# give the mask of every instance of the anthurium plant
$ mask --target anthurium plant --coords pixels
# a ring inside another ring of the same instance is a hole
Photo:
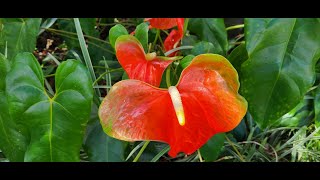
[[[12,19],[0,18],[0,161],[37,162],[89,161],[110,162],[155,162],[159,161],[172,162],[253,161],[320,161],[320,115],[320,61],[320,20],[315,18],[234,18],[147,18],[28,18]]]

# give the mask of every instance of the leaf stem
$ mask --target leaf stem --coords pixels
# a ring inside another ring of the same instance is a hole
[[[185,18],[183,30],[183,33],[185,36],[187,28],[188,27],[189,19],[190,18]]]
[[[156,36],[152,45],[152,48],[150,49],[154,49],[156,43],[158,38],[160,35],[160,31],[161,30],[157,29]]]
[[[78,34],[72,32],[61,30],[59,30],[51,28],[40,28],[43,29],[53,32],[51,31],[55,32],[62,33],[75,36]],[[83,35],[84,37],[98,41],[103,43],[110,44],[108,41],[105,41],[95,37],[87,35]]]
[[[93,86],[107,74],[113,72],[123,70],[123,68],[116,68],[118,69],[113,69],[105,72],[103,73],[93,82]]]
[[[226,28],[226,31],[236,29],[243,28],[244,26],[244,24],[240,24],[232,26]]]
[[[140,157],[146,148],[147,146],[150,142],[151,141],[146,141],[141,149],[133,161],[133,162],[137,162]]]
[[[171,66],[170,64],[166,71],[166,82],[168,89],[171,85],[170,78],[170,66]]]

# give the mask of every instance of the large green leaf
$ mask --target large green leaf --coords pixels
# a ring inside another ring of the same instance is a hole
[[[320,56],[320,37],[318,33],[320,30],[320,22],[316,19],[290,19],[280,18],[278,19],[245,19],[245,29],[246,45],[248,52],[249,59],[242,64],[240,76],[241,84],[241,93],[248,100],[249,110],[254,119],[261,128],[265,128],[296,106],[300,102],[307,91],[315,81],[315,64]]]
[[[217,159],[221,152],[224,144],[225,137],[225,133],[215,134],[212,138],[210,138],[208,142],[200,148],[200,151],[202,156],[207,162],[209,161],[213,161]]]
[[[228,47],[227,33],[225,27],[224,20],[221,18],[190,18],[188,26],[188,28],[190,32],[195,33],[198,37],[199,35],[200,40],[210,42],[212,43],[214,47],[218,49],[218,54],[225,55],[227,51]]]
[[[9,63],[1,53],[0,56],[0,148],[8,159],[11,161],[23,161],[28,139],[24,133],[24,129],[16,124],[13,120],[9,114],[8,104],[6,95],[5,90],[5,80],[7,73],[9,70]]]
[[[0,53],[5,53],[6,46],[7,48],[7,57],[10,61],[17,53],[22,52],[31,52],[35,49],[36,45],[36,40],[38,33],[40,29],[41,18],[18,18],[20,19],[12,18],[0,18]]]
[[[79,155],[85,128],[87,122],[90,114],[93,95],[92,82],[86,68],[78,61],[72,60],[68,60],[60,64],[56,72],[55,81],[56,94],[52,99],[48,96],[44,87],[44,79],[42,71],[39,64],[34,56],[30,53],[21,53],[16,56],[11,70],[8,74],[6,80],[7,85],[6,89],[9,105],[9,110],[12,118],[27,128],[30,134],[30,143],[27,148],[24,159],[26,161],[79,161]]]

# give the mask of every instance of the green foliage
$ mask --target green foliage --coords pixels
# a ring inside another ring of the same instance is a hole
[[[127,145],[127,142],[124,142],[113,138],[104,133],[103,129],[102,128],[98,119],[93,123],[88,125],[87,132],[88,133],[87,137],[85,141],[84,147],[88,155],[90,161],[97,162],[121,162],[125,161],[125,159],[124,155],[125,151],[124,151]]]
[[[219,134],[217,134],[212,137],[205,145],[200,148],[200,151],[202,156],[207,162],[216,160],[221,152],[223,147],[225,138],[225,134],[223,133]]]
[[[40,18],[0,18],[0,161],[84,161],[113,162],[134,161],[145,142],[125,142],[110,137],[103,132],[97,114],[97,103],[106,95],[114,83],[129,78],[115,57],[114,42],[118,37],[134,30],[134,35],[141,43],[145,51],[156,52],[159,56],[164,56],[163,42],[171,30],[160,30],[156,40],[157,29],[149,29],[148,23],[143,22],[143,18],[79,18],[81,29],[77,33],[73,20],[69,18],[45,18],[42,23]],[[216,53],[225,56],[238,72],[240,81],[240,92],[248,101],[248,112],[237,127],[230,132],[213,136],[200,150],[190,155],[180,154],[174,159],[167,154],[170,148],[167,144],[159,142],[150,142],[139,158],[139,162],[197,162],[201,161],[254,162],[297,162],[320,161],[320,135],[319,131],[320,119],[320,35],[320,23],[318,19],[307,18],[303,19],[267,18],[245,19],[244,24],[228,27],[228,35],[223,18],[189,18],[182,41],[177,45],[188,49],[180,49],[177,55],[184,58],[175,61],[168,67],[163,75],[160,87],[167,88],[167,82],[175,86],[183,69],[190,64],[195,55],[206,53]],[[54,40],[52,48],[42,52],[43,59],[38,54],[43,48],[37,45],[39,51],[34,53],[38,60],[30,54],[35,49],[37,41],[42,41],[49,39]],[[87,69],[98,79],[93,86]],[[234,35],[235,29],[244,26],[244,34],[242,31]],[[78,34],[82,37],[80,47]],[[91,104],[94,95],[96,104]],[[87,63],[87,68],[80,61]],[[60,51],[65,46],[66,50]],[[78,61],[66,59],[78,59]]]
[[[111,45],[114,49],[115,46],[115,43],[117,38],[122,35],[128,35],[128,32],[124,26],[120,24],[118,24],[114,26],[110,29],[109,34],[109,41]]]
[[[7,73],[9,70],[9,63],[7,59],[0,53],[0,148],[9,160],[13,162],[16,161],[20,161],[20,162],[24,160],[24,153],[27,147],[28,137],[23,127],[19,126],[15,120],[10,117],[8,103],[6,95],[6,85],[5,81]]]
[[[224,20],[220,18],[190,18],[188,26],[188,30],[198,36],[200,40],[205,41],[212,43],[215,48],[217,48],[217,54],[226,55],[226,54],[228,47],[227,33],[225,27]]]
[[[144,49],[145,53],[147,53],[148,49],[148,32],[149,28],[147,23],[143,23],[139,24],[136,28],[135,33],[135,37],[139,40],[142,45]]]
[[[24,161],[79,161],[79,154],[85,127],[88,120],[91,108],[93,93],[90,77],[87,70],[79,61],[69,60],[60,64],[56,72],[55,81],[56,93],[54,97],[50,97],[46,92],[44,85],[44,78],[39,64],[33,55],[29,53],[21,53],[16,56],[11,70],[8,74],[6,80],[6,92],[8,100],[9,111],[12,118],[18,123],[23,125],[28,131],[30,137],[30,141],[24,156]]]
[[[36,40],[38,33],[40,29],[41,18],[0,18],[0,53],[5,54],[6,54],[6,48],[7,50],[7,58],[10,60],[14,58],[16,54],[20,53],[21,52],[31,52],[35,49],[36,45]]]
[[[241,69],[241,94],[247,99],[250,113],[261,128],[265,128],[296,106],[301,100],[307,91],[315,81],[315,72],[314,72],[316,60],[318,60],[320,55],[320,37],[316,32],[320,31],[320,23],[315,19],[245,19],[245,26],[246,47],[248,52],[249,59],[242,64]]]

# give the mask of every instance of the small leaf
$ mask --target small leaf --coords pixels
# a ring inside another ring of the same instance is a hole
[[[139,40],[142,45],[144,49],[145,53],[147,53],[148,49],[148,32],[149,28],[147,23],[143,23],[139,24],[136,28],[135,33],[135,37]]]
[[[191,51],[192,54],[196,56],[202,54],[211,53],[215,54],[219,54],[218,51],[220,51],[216,48],[215,48],[213,44],[209,42],[202,41],[198,43],[197,43]]]
[[[118,24],[114,26],[110,29],[109,34],[109,41],[112,47],[115,48],[115,43],[118,37],[122,35],[128,35],[128,32],[124,26],[120,24]]]
[[[223,55],[227,55],[226,54],[228,47],[227,33],[225,27],[224,20],[221,18],[190,18],[188,28],[191,32],[196,34],[200,39],[200,40],[210,42],[218,49],[219,54]]]
[[[84,133],[84,130],[90,114],[93,95],[92,82],[86,68],[78,61],[72,60],[68,60],[60,64],[56,71],[55,81],[56,93],[52,99],[48,96],[44,87],[44,77],[40,66],[36,58],[30,53],[20,53],[15,57],[12,68],[6,78],[6,91],[8,99],[9,111],[13,119],[24,127],[27,128],[30,134],[30,143],[25,154],[24,161],[80,161],[80,150]]]
[[[219,156],[223,148],[225,137],[225,133],[215,134],[212,138],[210,138],[208,142],[200,148],[200,151],[202,156],[206,161],[207,162],[216,160]]]
[[[193,55],[189,55],[185,56],[182,60],[181,58],[180,65],[182,68],[183,69],[187,67],[191,62],[192,60],[195,56]]]

